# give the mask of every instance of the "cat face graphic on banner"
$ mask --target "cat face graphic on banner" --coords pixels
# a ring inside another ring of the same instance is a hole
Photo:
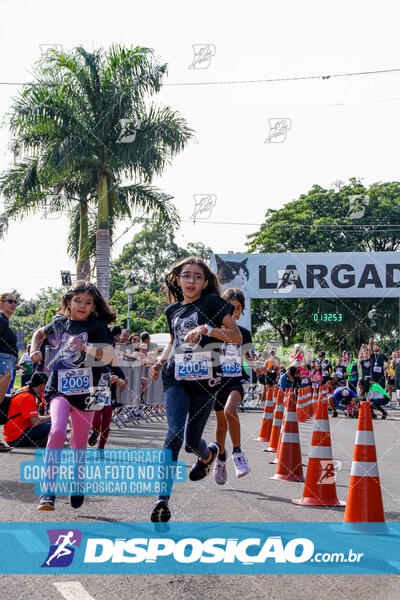
[[[250,330],[251,328],[250,302],[247,291],[249,279],[249,271],[247,266],[248,258],[246,258],[240,261],[228,260],[224,260],[218,255],[214,255],[218,280],[220,283],[222,291],[232,288],[240,289],[245,294],[246,306],[238,322],[238,323]]]
[[[247,258],[240,262],[222,260],[220,256],[215,255],[217,267],[217,275],[222,287],[225,289],[229,287],[243,289],[247,285],[249,277],[249,272],[246,265],[248,260]]]

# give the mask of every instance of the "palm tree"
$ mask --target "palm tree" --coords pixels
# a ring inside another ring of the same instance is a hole
[[[107,299],[109,295],[109,268],[112,227],[118,221],[141,211],[143,216],[151,216],[176,225],[179,219],[170,197],[151,186],[152,177],[162,173],[166,165],[182,150],[193,134],[186,121],[169,107],[158,107],[148,101],[148,96],[159,92],[167,66],[155,60],[153,51],[145,47],[125,48],[115,44],[107,52],[101,49],[90,53],[80,46],[69,53],[54,51],[44,58],[35,71],[36,81],[26,87],[13,104],[9,119],[12,136],[11,147],[15,154],[22,156],[0,179],[0,187],[6,199],[6,208],[0,227],[6,227],[7,220],[41,208],[51,195],[56,206],[78,199],[79,207],[74,209],[70,239],[70,251],[74,248],[73,238],[78,224],[81,231],[81,252],[88,254],[88,244],[83,242],[90,238],[85,226],[88,207],[94,204],[97,216],[96,233],[96,251],[97,285]],[[83,256],[77,252],[78,260]]]

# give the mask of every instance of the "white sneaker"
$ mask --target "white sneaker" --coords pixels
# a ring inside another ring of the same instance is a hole
[[[243,452],[237,452],[232,454],[232,459],[234,463],[236,476],[238,478],[242,477],[248,474],[251,470],[251,469],[248,464],[245,456]]]
[[[388,408],[394,408],[392,404],[393,403],[389,401],[387,405],[385,406]]]
[[[226,461],[222,461],[218,459],[217,459],[215,463],[214,470],[214,476],[215,480],[218,485],[223,485],[226,483],[227,479]]]

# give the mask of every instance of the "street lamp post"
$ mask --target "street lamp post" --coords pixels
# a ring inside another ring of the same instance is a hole
[[[134,276],[132,271],[128,269],[129,270],[124,270],[125,278],[128,285],[128,307],[127,324],[127,328],[130,332],[130,313],[132,298],[132,294],[137,292],[139,288],[137,284]]]

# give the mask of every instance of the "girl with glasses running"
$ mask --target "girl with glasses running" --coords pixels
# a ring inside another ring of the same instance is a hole
[[[164,448],[172,450],[172,460],[177,461],[182,444],[185,443],[185,450],[198,456],[189,474],[189,479],[193,481],[201,480],[209,474],[220,450],[218,444],[213,443],[208,446],[202,435],[206,424],[213,407],[215,398],[215,389],[218,382],[216,378],[216,368],[219,364],[218,342],[229,342],[240,345],[243,337],[231,315],[234,307],[220,297],[220,287],[216,276],[209,268],[203,259],[193,256],[181,260],[172,267],[165,280],[168,299],[172,302],[165,312],[171,336],[170,342],[157,362],[150,370],[150,378],[154,382],[162,372],[168,427]],[[169,496],[160,496],[151,513],[151,522],[165,522],[170,519]]]
[[[42,361],[42,355],[39,349],[45,337],[49,339],[51,351],[48,366],[51,373],[44,392],[46,401],[50,404],[51,427],[46,448],[50,450],[63,449],[66,437],[68,420],[71,416],[71,449],[87,449],[88,436],[95,410],[101,410],[107,402],[108,397],[106,393],[108,364],[116,363],[118,359],[113,346],[113,339],[107,325],[117,318],[93,283],[78,280],[63,297],[57,313],[50,324],[35,331],[32,339],[31,358],[32,362]],[[55,495],[46,494],[40,497],[38,510],[45,511],[54,510]],[[79,508],[84,500],[84,495],[71,495],[70,500],[72,508]]]

